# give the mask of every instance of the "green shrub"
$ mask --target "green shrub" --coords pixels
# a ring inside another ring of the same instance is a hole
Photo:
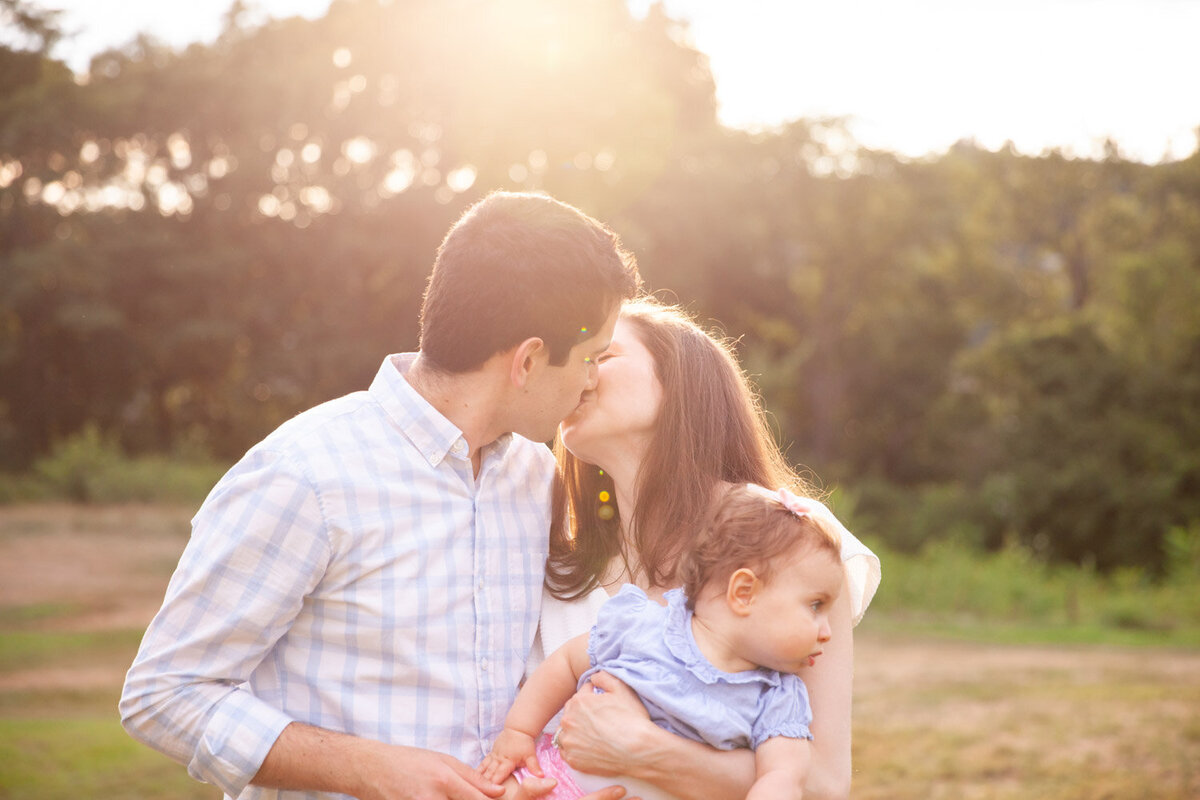
[[[1200,520],[1191,522],[1188,526],[1176,526],[1169,529],[1164,538],[1164,544],[1166,564],[1166,573],[1169,584],[1194,588],[1200,583]]]
[[[46,483],[35,475],[29,474],[0,473],[0,505],[45,501],[54,499],[54,493]]]
[[[49,455],[37,461],[34,466],[34,473],[58,496],[75,501],[84,502],[95,499],[97,486],[122,458],[121,450],[114,440],[103,436],[96,426],[89,425],[79,433],[54,445]]]
[[[1184,643],[1200,641],[1200,593],[1195,592],[1195,562],[1197,537],[1195,527],[1170,534],[1176,546],[1173,573],[1166,579],[1155,579],[1144,569],[1128,567],[1105,574],[1086,566],[1050,565],[1023,545],[1012,542],[997,552],[983,552],[951,540],[930,543],[915,554],[898,551],[879,541],[868,541],[883,561],[883,582],[869,614],[889,621],[977,631],[985,629],[1019,628],[1027,634],[1041,631],[1055,640],[1074,641],[1105,639],[1105,631],[1129,632],[1173,642]]]
[[[226,466],[191,455],[176,457],[158,455],[134,457],[126,456],[114,438],[105,436],[95,426],[89,426],[79,433],[58,443],[47,456],[35,462],[31,473],[0,476],[0,503],[31,502],[59,499],[85,503],[150,502],[170,502],[199,503],[224,472]]]

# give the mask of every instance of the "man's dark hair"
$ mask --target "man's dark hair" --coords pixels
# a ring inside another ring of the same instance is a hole
[[[594,335],[622,300],[633,297],[641,284],[634,257],[623,249],[615,232],[575,208],[543,194],[494,192],[468,209],[448,233],[440,247],[427,285],[420,317],[422,355],[443,372],[460,373],[476,369],[492,356],[534,336],[542,339],[548,347],[551,365],[561,365],[574,345]]]

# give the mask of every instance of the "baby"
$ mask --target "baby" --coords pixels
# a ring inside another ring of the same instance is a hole
[[[591,674],[602,670],[625,682],[638,694],[654,722],[672,732],[720,749],[753,748],[757,775],[747,800],[800,798],[809,759],[811,713],[806,688],[796,672],[813,664],[831,635],[828,609],[841,591],[844,575],[837,532],[820,521],[825,507],[782,489],[775,493],[753,484],[732,487],[723,495],[711,520],[679,565],[684,588],[665,592],[666,607],[650,601],[642,590],[629,584],[603,606],[595,628],[554,651],[524,684],[491,751],[478,768],[485,779],[502,782],[514,771],[554,777],[558,782],[550,799],[575,800],[585,793],[543,728]]]

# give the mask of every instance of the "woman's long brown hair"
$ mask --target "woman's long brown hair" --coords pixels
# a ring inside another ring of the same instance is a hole
[[[786,486],[796,493],[810,494],[808,486],[784,460],[772,436],[759,399],[733,355],[729,341],[706,332],[681,308],[645,298],[624,305],[620,316],[635,325],[640,339],[653,357],[663,399],[648,453],[637,474],[637,507],[631,511],[617,508],[612,480],[597,467],[577,459],[557,440],[554,447],[561,471],[554,491],[554,524],[551,531],[547,586],[560,599],[576,599],[595,589],[611,559],[619,554],[652,586],[671,587],[677,584],[676,562],[702,526],[717,488],[724,483],[756,483],[772,488]],[[625,519],[630,541],[621,542],[621,520]]]

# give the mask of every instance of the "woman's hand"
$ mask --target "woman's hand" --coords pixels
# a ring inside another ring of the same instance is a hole
[[[631,764],[644,754],[642,733],[654,727],[644,706],[635,693],[621,681],[604,672],[598,672],[566,703],[558,733],[558,745],[563,757],[573,768],[586,773],[609,776],[627,774]]]
[[[667,794],[685,800],[743,800],[755,779],[755,757],[750,750],[718,751],[703,744],[672,734],[653,723],[637,695],[619,680],[604,672],[597,672],[566,705],[558,733],[559,747],[564,759],[577,770],[595,775],[616,776],[616,781],[647,783]],[[592,686],[602,689],[604,693],[594,693]]]

